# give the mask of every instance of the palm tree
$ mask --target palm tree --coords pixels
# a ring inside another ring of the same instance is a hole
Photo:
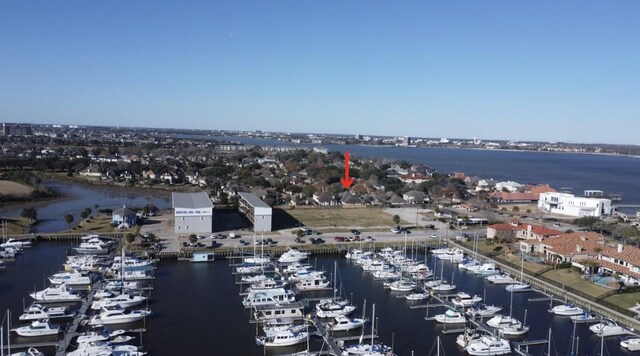
[[[74,218],[72,214],[66,214],[64,217],[64,218],[68,225],[68,230],[70,231],[71,228],[70,227],[71,224],[74,220]]]

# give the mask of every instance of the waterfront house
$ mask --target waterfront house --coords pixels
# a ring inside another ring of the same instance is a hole
[[[425,182],[430,179],[429,178],[429,177],[425,175],[416,173],[411,173],[407,174],[401,175],[398,177],[402,182],[406,183],[410,183],[419,184]]]
[[[499,191],[504,191],[514,193],[512,192],[517,192],[522,186],[523,185],[513,181],[502,181],[495,184],[495,189]]]
[[[507,203],[514,204],[518,203],[525,204],[534,204],[538,202],[538,194],[529,193],[511,192],[495,191],[490,194],[488,201],[492,203]]]
[[[495,224],[487,226],[487,238],[492,239],[505,240],[510,241],[521,240],[522,249],[531,252],[543,252],[543,248],[540,244],[545,238],[562,234],[562,231],[548,228],[542,225],[536,225],[525,223],[520,223],[517,219],[513,219],[508,223],[504,224]]]
[[[488,191],[492,190],[495,186],[495,181],[491,179],[485,180],[487,179],[482,179],[477,182],[476,189],[476,191]]]
[[[595,198],[577,197],[572,194],[553,192],[546,192],[540,194],[538,202],[538,210],[556,214],[577,217],[589,216],[596,217],[608,216],[612,214],[613,210],[611,200],[603,198]]]
[[[98,165],[90,164],[89,166],[80,172],[80,176],[81,175],[89,177],[96,177],[98,178],[102,176],[102,170]]]
[[[547,260],[558,263],[570,263],[586,272],[595,265],[599,273],[608,273],[618,275],[626,284],[635,285],[640,284],[640,249],[634,246],[619,244],[612,246],[607,244],[603,236],[594,232],[576,232],[549,237],[543,241],[544,255]]]
[[[411,204],[421,204],[429,201],[429,199],[426,194],[421,191],[413,190],[412,190],[403,194],[402,199]]]
[[[133,210],[129,208],[124,204],[123,207],[115,210],[112,214],[112,224],[118,227],[129,228],[133,226],[137,223],[137,213]]]

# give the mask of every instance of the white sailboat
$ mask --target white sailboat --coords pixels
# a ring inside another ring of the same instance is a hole
[[[348,346],[343,349],[343,355],[356,355],[379,356],[392,356],[394,355],[390,346],[378,343],[374,343],[375,329],[375,305],[374,303],[372,309],[371,342],[369,343],[363,343],[363,336],[361,336],[359,344]]]
[[[521,265],[520,282],[518,282],[510,284],[505,287],[506,291],[511,293],[518,292],[523,292],[530,291],[532,287],[528,284],[524,283],[523,277],[524,255],[524,251],[520,250],[521,256]]]

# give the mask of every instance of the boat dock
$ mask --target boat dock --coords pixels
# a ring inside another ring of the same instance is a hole
[[[338,345],[333,337],[331,337],[325,327],[323,322],[319,320],[318,316],[314,316],[311,320],[316,328],[319,335],[323,338],[325,342],[330,348],[332,352],[336,355],[341,355],[342,351]]]
[[[536,346],[547,345],[550,341],[546,339],[541,339],[543,340],[535,340],[519,342],[512,342],[514,347],[513,348],[513,352],[516,354],[523,356],[533,356],[533,354],[529,353],[529,346]]]

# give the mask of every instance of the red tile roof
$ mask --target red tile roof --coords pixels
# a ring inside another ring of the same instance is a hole
[[[494,225],[489,225],[488,228],[491,228],[498,231],[512,231],[519,230],[519,228],[511,224],[492,224]]]
[[[604,237],[598,233],[592,232],[573,232],[575,233],[564,234],[550,237],[544,240],[543,244],[549,247],[552,252],[565,256],[572,256],[577,253],[575,247],[579,245],[583,250],[582,254],[588,254],[594,256],[601,255],[618,259],[636,266],[640,266],[640,249],[629,245],[624,245],[622,252],[618,252],[617,247],[612,247],[604,244]],[[596,248],[600,248],[598,252],[595,251]]]
[[[536,194],[539,196],[540,193],[551,192],[556,192],[556,190],[547,185],[539,185],[534,187],[529,190],[529,193]]]
[[[563,234],[563,231],[555,230],[556,229],[547,228],[546,226],[540,225],[523,224],[523,228],[526,230],[530,225],[532,228],[532,232],[537,235],[544,236],[553,236]]]
[[[539,194],[525,193],[521,193],[499,192],[495,192],[491,194],[490,198],[497,199],[504,201],[537,201],[539,198]]]

